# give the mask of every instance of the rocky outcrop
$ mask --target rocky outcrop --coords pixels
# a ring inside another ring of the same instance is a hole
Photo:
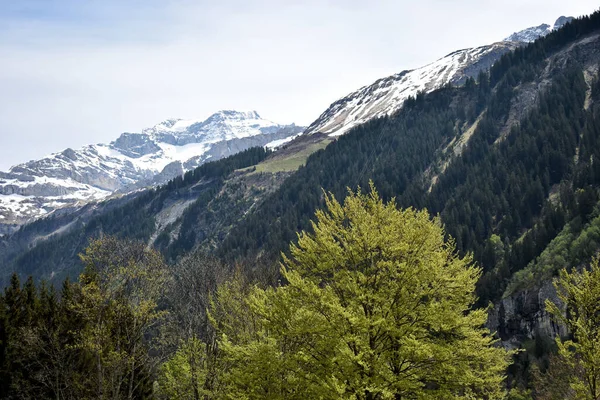
[[[123,133],[119,138],[112,143],[112,146],[123,154],[133,158],[138,158],[144,155],[160,151],[160,147],[152,141],[149,135],[145,134],[141,134]]]
[[[564,336],[568,333],[565,327],[555,322],[547,311],[544,303],[549,300],[561,306],[562,304],[551,281],[544,283],[539,287],[521,291],[503,299],[489,312],[487,326],[491,331],[496,332],[505,347],[510,348],[517,348],[522,342],[540,335],[553,338],[557,336]]]
[[[518,32],[515,32],[503,40],[507,41],[529,43],[535,41],[535,40],[548,34],[555,30],[559,29],[567,23],[574,19],[571,17],[560,16],[555,22],[552,26],[548,24],[542,24],[538,26],[528,28]]]

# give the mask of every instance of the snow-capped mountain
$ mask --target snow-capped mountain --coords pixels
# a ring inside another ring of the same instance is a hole
[[[117,191],[126,191],[140,185],[161,183],[209,160],[215,160],[255,146],[267,146],[278,143],[303,131],[303,127],[277,124],[262,118],[256,112],[220,111],[203,120],[169,119],[139,133],[123,133],[114,141],[109,144],[88,145],[78,150],[68,149],[37,160],[14,166],[7,172],[0,172],[0,224],[6,233],[11,225],[17,225],[52,212],[59,208],[78,205],[91,201],[105,198]]]
[[[561,27],[572,19],[572,17],[560,17],[552,28],[546,24],[524,30],[514,34],[503,41],[489,45],[455,51],[423,67],[412,70],[406,70],[391,76],[380,79],[370,85],[361,88],[336,101],[308,127],[306,133],[310,134],[318,132],[334,136],[343,134],[353,127],[374,118],[389,115],[398,110],[409,96],[414,96],[421,92],[429,92],[437,89],[447,84],[461,84],[469,77],[476,77],[480,71],[487,69],[504,54],[520,46]]]
[[[554,30],[556,30],[560,28],[567,23],[571,21],[574,17],[569,17],[561,16],[555,21],[554,25],[544,24],[534,27],[528,28],[518,32],[515,32],[503,40],[506,41],[510,41],[528,43],[532,42],[539,38],[548,34]]]

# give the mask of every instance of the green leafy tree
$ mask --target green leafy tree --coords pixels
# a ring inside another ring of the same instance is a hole
[[[600,258],[594,258],[589,270],[567,272],[564,268],[555,283],[559,298],[566,307],[566,314],[560,305],[546,299],[546,308],[555,318],[566,326],[572,334],[572,339],[566,340],[557,337],[558,353],[562,360],[567,364],[569,373],[567,375],[572,389],[575,393],[577,399],[596,400],[600,399]]]
[[[162,397],[169,399],[199,399],[210,393],[204,387],[209,369],[207,362],[207,353],[206,344],[197,338],[192,337],[186,341],[181,343],[176,352],[169,360],[162,365],[159,376],[158,387],[158,394]]]
[[[236,396],[244,398],[300,399],[305,398],[401,399],[406,398],[442,399],[451,398],[502,398],[504,373],[510,361],[511,353],[494,346],[494,340],[484,325],[488,313],[483,309],[473,310],[475,284],[481,273],[468,256],[463,258],[456,255],[453,241],[444,242],[444,231],[439,218],[431,219],[427,211],[399,210],[393,201],[385,204],[372,186],[370,195],[350,193],[342,206],[331,196],[326,196],[327,211],[317,211],[312,233],[300,233],[297,245],[291,245],[291,257],[283,257],[282,274],[288,284],[275,289],[254,289],[244,302],[257,317],[249,336],[234,338],[224,335],[220,345],[231,365],[227,377]]]

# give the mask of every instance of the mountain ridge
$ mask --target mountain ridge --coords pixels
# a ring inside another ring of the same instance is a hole
[[[306,130],[307,135],[318,132],[335,137],[345,133],[353,127],[366,122],[374,118],[390,115],[398,110],[409,97],[414,97],[423,92],[430,92],[440,88],[447,84],[455,85],[464,83],[468,78],[476,78],[479,73],[486,70],[503,55],[550,33],[570,22],[574,18],[561,16],[556,21],[553,27],[544,23],[537,27],[528,28],[516,33],[501,41],[487,45],[453,51],[429,64],[412,70],[406,70],[377,80],[373,83],[362,87],[333,102]],[[541,26],[548,26],[542,31],[536,31]]]
[[[215,160],[253,146],[266,146],[274,142],[284,140],[303,131],[303,126],[277,124],[262,118],[256,111],[242,112],[230,110],[223,110],[213,114],[204,120],[167,119],[138,133],[123,133],[115,140],[107,144],[97,144],[87,145],[77,150],[69,148],[42,158],[13,166],[6,172],[0,172],[0,223],[4,228],[0,230],[0,234],[13,230],[16,226],[48,214],[59,208],[80,206],[87,202],[96,201],[107,198],[117,191],[126,192],[147,185],[156,185],[196,167],[209,160]]]
[[[553,31],[558,30],[566,24],[574,19],[573,17],[560,16],[554,23],[553,25],[547,24],[545,23],[538,26],[528,28],[514,33],[504,39],[503,41],[509,41],[529,43],[533,42],[539,38],[547,35]]]

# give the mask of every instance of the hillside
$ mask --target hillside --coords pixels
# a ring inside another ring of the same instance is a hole
[[[399,113],[358,126],[320,152],[311,156],[305,166],[292,176],[251,215],[234,228],[219,249],[219,254],[228,259],[260,257],[269,266],[295,237],[295,231],[310,228],[309,221],[316,209],[323,206],[322,188],[343,199],[347,188],[366,187],[370,178],[385,198],[396,197],[400,206],[426,207],[440,216],[462,252],[472,251],[487,273],[480,285],[481,303],[499,299],[513,274],[535,259],[569,221],[587,222],[592,216],[597,196],[596,165],[592,161],[597,148],[597,76],[600,56],[596,13],[592,18],[580,20],[527,47],[508,54],[492,67],[489,75],[481,75],[477,82],[470,80],[461,88],[447,86],[429,95],[420,95],[408,101]]]

